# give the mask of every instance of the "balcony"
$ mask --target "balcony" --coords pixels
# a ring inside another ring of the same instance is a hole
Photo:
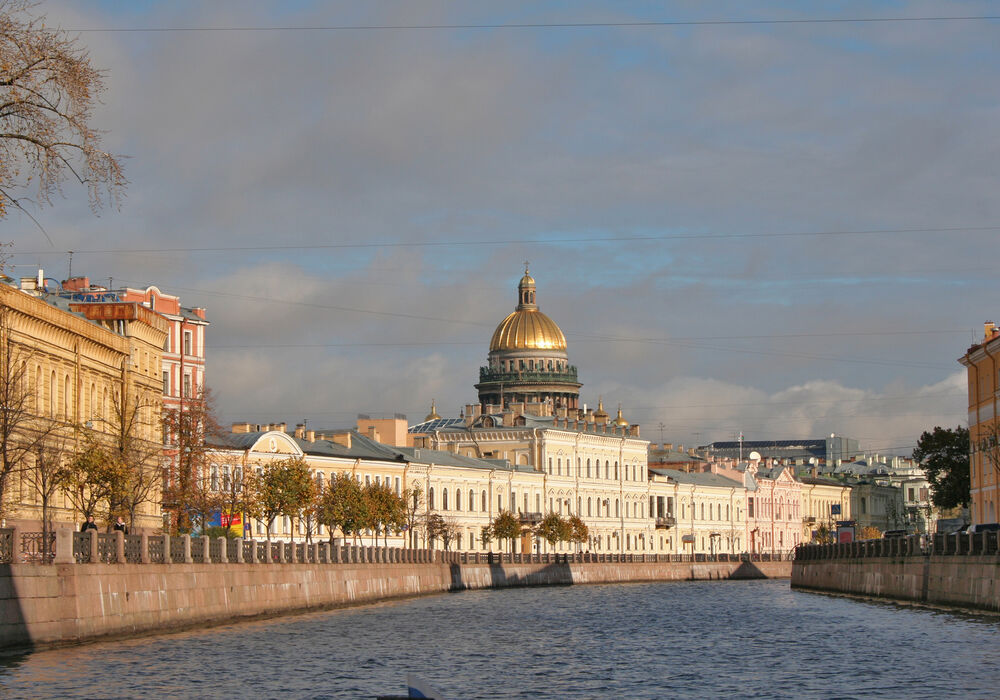
[[[480,383],[505,383],[503,384],[530,382],[547,383],[562,383],[577,384],[577,367],[568,365],[563,371],[518,370],[512,371],[498,370],[487,367],[480,367]]]
[[[657,529],[669,529],[676,526],[676,518],[672,515],[667,515],[669,516],[656,517],[655,528]]]
[[[527,513],[520,513],[518,514],[521,525],[534,525],[542,522],[544,516],[539,512],[529,512]]]

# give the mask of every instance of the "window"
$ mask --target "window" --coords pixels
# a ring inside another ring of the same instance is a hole
[[[541,512],[541,495],[538,493],[536,493],[535,504],[535,511],[537,512]]]
[[[497,499],[497,508],[498,512],[503,510],[502,505],[502,494],[498,494]]]
[[[183,335],[183,353],[186,355],[192,355],[192,333],[189,331],[185,331]]]
[[[461,511],[461,490],[456,488],[455,497],[455,511]]]
[[[162,373],[162,392],[165,396],[170,394],[170,375],[169,370],[164,370]]]
[[[219,471],[217,465],[212,465],[210,469],[210,490],[214,492],[219,490]]]
[[[481,510],[486,513],[487,509],[487,495],[484,489],[481,494],[481,503],[482,505]]]
[[[183,397],[188,398],[191,396],[192,385],[191,376],[189,373],[185,373],[183,379]]]
[[[528,512],[528,501],[529,495],[526,491],[523,498],[524,509],[525,510],[523,511]]]
[[[553,462],[551,457],[549,457],[548,460],[548,472],[550,475],[553,474]]]
[[[442,490],[442,510],[446,511],[449,509],[448,500],[448,492],[447,488]]]
[[[591,461],[589,458],[586,462],[586,477],[589,478],[591,477]]]
[[[474,512],[474,506],[475,502],[474,491],[470,488],[468,495],[468,507],[470,512]]]
[[[435,510],[434,487],[430,487],[428,494],[428,506],[429,510]]]
[[[755,499],[751,497],[747,500],[748,513],[748,517],[751,518],[755,517],[754,513],[755,507]]]
[[[619,466],[617,460],[614,464],[614,479],[617,480],[619,479]]]
[[[561,458],[557,458],[557,475],[562,475],[562,462]]]
[[[592,514],[592,500],[589,496],[587,502],[587,516],[591,516]]]

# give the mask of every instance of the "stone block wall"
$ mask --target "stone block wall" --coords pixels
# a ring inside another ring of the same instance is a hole
[[[315,610],[453,590],[539,585],[742,578],[789,577],[791,562],[645,563],[429,563],[261,564],[114,564],[0,565],[0,648],[44,646],[146,634],[300,611]]]

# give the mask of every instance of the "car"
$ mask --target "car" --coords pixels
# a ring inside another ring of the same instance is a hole
[[[1000,523],[978,523],[967,526],[966,533],[977,533],[991,531],[1000,531]]]

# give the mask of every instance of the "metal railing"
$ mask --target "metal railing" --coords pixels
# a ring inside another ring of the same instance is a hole
[[[480,367],[480,383],[501,382],[505,383],[530,381],[541,382],[572,383],[577,383],[578,374],[576,366],[568,365],[564,370],[517,370],[509,371],[492,369],[488,367]]]
[[[978,533],[958,533],[927,535],[912,535],[901,537],[867,540],[844,543],[799,545],[796,550],[795,561],[889,557],[912,557],[938,555],[971,556],[1000,555],[1000,532],[994,531]]]

